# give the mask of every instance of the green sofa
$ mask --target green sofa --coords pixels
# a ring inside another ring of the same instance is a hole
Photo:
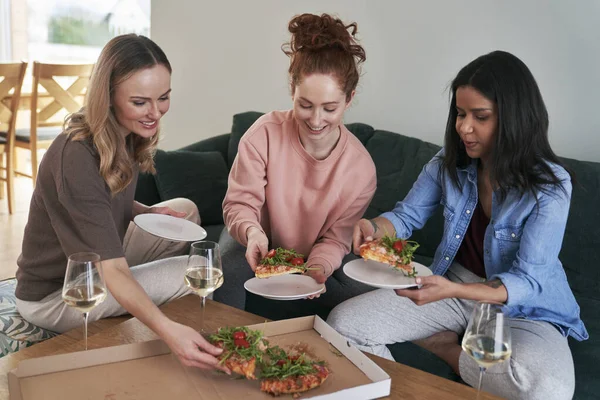
[[[600,163],[586,162],[565,158],[563,162],[575,172],[578,182],[574,187],[570,213],[562,251],[560,255],[571,286],[581,308],[581,315],[590,334],[589,341],[580,342],[570,339],[576,372],[576,388],[575,399],[597,399],[600,392],[600,375],[594,370],[600,363],[600,293],[597,289],[600,280]],[[157,175],[140,175],[135,199],[150,204],[180,196],[188,197],[198,204],[203,225],[208,232],[208,239],[217,241],[223,226],[221,205],[227,186],[227,175],[236,154],[240,138],[256,119],[262,114],[257,111],[234,115],[231,133],[216,136],[172,152],[159,151],[156,157]],[[393,208],[394,204],[406,195],[424,165],[439,150],[439,146],[396,133],[378,130],[361,123],[347,124],[348,129],[360,139],[372,156],[377,169],[378,187],[375,195],[365,214],[368,219]],[[446,364],[435,356],[410,343],[390,345],[395,358],[400,362],[452,379],[459,380]],[[416,257],[417,261],[429,265],[442,234],[443,217],[439,211],[422,230],[415,232],[413,239],[421,244]]]

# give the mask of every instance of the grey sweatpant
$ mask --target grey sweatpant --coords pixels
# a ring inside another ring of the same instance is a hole
[[[442,331],[454,331],[460,336],[464,334],[475,303],[469,300],[447,299],[419,306],[406,298],[397,296],[393,290],[380,289],[348,300],[335,308],[329,316],[327,322],[361,350],[394,360],[386,345],[395,343],[422,339]],[[573,361],[567,340],[556,327],[547,322],[522,319],[510,319],[512,342],[512,354],[510,360],[491,367],[487,370],[483,379],[482,390],[510,399],[544,400],[561,399],[571,399],[574,392],[575,382]],[[465,382],[476,387],[479,376],[479,365],[463,351],[459,360],[460,375]],[[468,283],[481,282],[480,278],[455,262],[445,276],[452,281]]]
[[[129,269],[133,276],[143,288],[155,304],[160,305],[189,293],[189,289],[184,285],[184,274],[187,267],[187,256],[181,256],[189,251],[189,243],[183,242],[175,242],[154,236],[144,231],[132,222],[129,226],[124,239],[124,253],[129,265],[136,265]],[[58,290],[39,301],[24,301],[16,298],[17,309],[25,319],[38,326],[61,333],[83,325],[82,313],[66,305],[62,299],[62,290]],[[109,292],[104,302],[90,311],[88,321],[92,322],[104,318],[126,314],[127,312]],[[166,206],[176,211],[186,212],[186,219],[199,224],[200,219],[196,205],[188,199],[178,198],[159,203],[155,206]]]

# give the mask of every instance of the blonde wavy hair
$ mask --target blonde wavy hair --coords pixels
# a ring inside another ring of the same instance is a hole
[[[133,180],[133,164],[137,163],[141,172],[156,173],[153,158],[159,139],[159,131],[151,138],[146,139],[136,135],[123,136],[111,105],[111,99],[117,86],[138,71],[158,65],[163,65],[171,72],[171,66],[165,54],[158,45],[146,37],[134,34],[128,34],[115,37],[104,47],[94,68],[89,84],[84,107],[79,111],[67,117],[64,128],[66,134],[74,141],[91,139],[100,156],[99,172],[107,184],[113,196],[126,188]]]

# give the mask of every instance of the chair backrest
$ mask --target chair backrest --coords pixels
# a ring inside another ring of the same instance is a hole
[[[8,140],[10,140],[12,134],[14,134],[17,112],[19,105],[22,84],[24,79],[25,73],[27,66],[27,62],[20,62],[18,63],[0,63],[0,132],[8,132]]]
[[[63,120],[55,118],[60,112],[71,113],[79,111],[83,105],[88,85],[94,64],[50,64],[33,62],[33,81],[31,97],[31,141],[37,140],[37,127],[62,125]],[[43,87],[47,93],[48,101],[42,105],[39,86]],[[68,80],[68,86],[64,82]]]

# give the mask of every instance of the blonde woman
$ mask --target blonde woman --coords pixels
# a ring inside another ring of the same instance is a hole
[[[171,66],[163,51],[148,38],[136,35],[124,35],[112,39],[102,51],[92,75],[84,108],[67,119],[64,132],[52,144],[42,160],[25,232],[22,253],[18,260],[16,297],[18,310],[26,319],[39,326],[62,333],[81,324],[81,313],[63,304],[61,292],[68,256],[73,253],[87,251],[98,253],[103,261],[105,280],[111,295],[90,314],[95,320],[129,312],[161,336],[184,365],[227,370],[219,366],[215,357],[221,350],[206,342],[199,333],[166,317],[156,306],[188,293],[183,282],[186,257],[172,257],[187,253],[187,244],[160,240],[137,229],[131,222],[134,216],[141,213],[157,213],[183,217],[196,223],[200,221],[196,206],[187,199],[174,199],[150,208],[133,200],[138,172],[155,172],[152,156],[158,142],[159,120],[169,110]]]

